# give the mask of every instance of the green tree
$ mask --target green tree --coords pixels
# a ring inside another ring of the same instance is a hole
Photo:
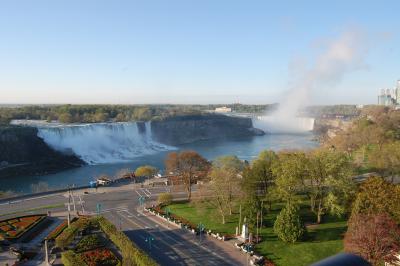
[[[278,159],[273,162],[272,167],[272,172],[275,177],[276,175],[275,184],[275,192],[277,196],[288,203],[292,203],[295,199],[295,196],[301,191],[303,182],[305,178],[308,174],[307,163],[308,165],[307,159],[305,153],[301,152],[279,152],[278,155]]]
[[[96,112],[93,117],[95,123],[96,122],[107,122],[109,118],[109,117],[108,113],[104,112]]]
[[[274,197],[273,189],[275,180],[274,179],[274,175],[272,170],[272,166],[277,157],[273,151],[266,151],[261,152],[257,158],[249,166],[244,169],[241,185],[243,192],[242,198],[244,214],[247,217],[250,224],[254,225],[256,222],[257,211],[263,213],[265,207],[263,202],[268,202],[270,210],[271,208]]]
[[[154,176],[158,172],[157,168],[154,167],[149,165],[139,166],[135,171],[135,175],[138,176],[150,177]]]
[[[274,224],[274,231],[281,240],[289,243],[293,243],[297,241],[302,238],[302,237],[306,231],[305,227],[300,217],[298,208],[292,204],[287,204],[281,211],[278,215]]]
[[[376,146],[375,148],[369,150],[368,155],[368,160],[369,166],[377,170],[384,175],[390,176],[393,182],[395,176],[400,174],[400,141],[385,143],[380,147]]]
[[[146,107],[136,107],[134,110],[133,114],[132,116],[133,120],[137,120],[144,121],[150,120],[152,115],[151,112],[150,108]]]
[[[69,113],[63,113],[59,115],[58,118],[59,122],[64,123],[70,123],[74,122],[73,119],[72,115]]]
[[[396,185],[392,183],[386,181],[380,177],[370,177],[361,185],[358,193],[353,205],[352,214],[353,215],[361,213],[362,214],[377,214],[382,212],[387,213],[393,217],[400,224],[400,185]]]
[[[343,215],[346,211],[350,201],[353,197],[353,192],[355,187],[351,177],[351,164],[348,156],[340,152],[324,149],[318,149],[308,154],[308,175],[305,176],[304,184],[306,193],[310,199],[310,203],[311,211],[314,212],[317,217],[317,223],[320,223],[322,216],[328,212],[333,215]]]
[[[126,118],[124,114],[122,113],[118,113],[116,117],[115,118],[116,121],[118,122],[122,122],[126,121]]]

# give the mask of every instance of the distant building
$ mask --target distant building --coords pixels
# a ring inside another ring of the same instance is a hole
[[[396,92],[396,96],[397,104],[400,104],[400,80],[397,80],[397,83],[395,91]]]
[[[215,112],[221,113],[225,113],[232,112],[232,109],[228,107],[224,107],[226,106],[222,107],[215,108]]]
[[[390,95],[384,94],[382,94],[378,96],[378,105],[391,106],[395,104],[396,102],[396,100]]]
[[[378,105],[390,106],[399,105],[400,105],[400,80],[398,80],[395,88],[393,89],[381,89],[381,93],[378,96]]]

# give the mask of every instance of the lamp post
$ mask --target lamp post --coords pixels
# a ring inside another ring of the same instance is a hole
[[[70,225],[71,218],[70,214],[71,208],[70,209],[71,199],[70,194],[71,192],[69,187],[68,190],[68,203],[67,208],[68,212],[67,217],[68,228]]]
[[[149,248],[151,251],[152,247],[152,242],[155,240],[154,237],[153,238],[150,234],[149,236],[145,238],[145,241],[149,244]]]
[[[143,207],[143,211],[144,209],[145,197],[143,196],[139,196],[139,200],[138,198],[139,202],[139,206],[142,206]]]
[[[201,243],[202,239],[201,237],[202,233],[203,232],[205,228],[204,224],[201,223],[201,221],[198,225],[199,235],[199,243]]]
[[[96,204],[96,209],[97,215],[101,215],[100,214],[102,208],[102,205],[99,203]]]
[[[50,265],[49,263],[48,248],[48,241],[46,237],[45,242],[45,261],[46,265]]]

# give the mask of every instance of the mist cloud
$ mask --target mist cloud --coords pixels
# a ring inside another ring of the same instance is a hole
[[[342,80],[344,76],[349,74],[354,71],[362,69],[366,67],[364,60],[367,50],[365,34],[358,30],[350,30],[343,33],[335,39],[325,42],[322,52],[318,53],[314,60],[308,60],[309,67],[302,67],[302,70],[292,69],[290,70],[296,72],[296,79],[291,81],[291,88],[287,93],[279,108],[272,116],[268,122],[269,126],[280,131],[302,131],[302,126],[297,119],[299,109],[310,103],[314,92],[333,87]]]

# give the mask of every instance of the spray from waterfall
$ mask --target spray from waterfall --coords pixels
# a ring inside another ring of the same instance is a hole
[[[304,118],[298,119],[299,110],[307,105],[311,102],[313,92],[319,89],[325,89],[329,86],[330,89],[340,82],[345,75],[365,67],[364,60],[363,60],[367,50],[365,46],[365,39],[363,33],[357,30],[352,30],[343,33],[335,39],[327,43],[324,51],[317,56],[308,69],[296,70],[298,78],[294,80],[290,89],[283,101],[280,104],[278,110],[265,119],[264,124],[267,130],[274,132],[300,132],[308,130],[310,126],[302,127],[310,124],[304,122]],[[329,90],[326,94],[329,95]]]

